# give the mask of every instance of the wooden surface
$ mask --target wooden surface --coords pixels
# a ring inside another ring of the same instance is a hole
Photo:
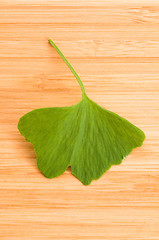
[[[53,239],[62,240],[155,240],[159,240],[159,119],[159,1],[137,0],[100,0],[81,0],[77,1],[69,0],[0,0],[0,7],[0,240],[49,240]],[[100,180],[92,182],[91,186],[84,186],[72,175],[69,168],[62,176],[55,179],[47,179],[37,170],[35,153],[31,144],[25,141],[17,129],[18,120],[22,115],[35,108],[57,106],[65,106],[75,104],[80,100],[81,92],[76,81],[67,67],[47,41],[49,37],[53,39],[80,75],[89,96],[100,105],[121,115],[142,129],[147,137],[142,147],[135,150],[124,161],[121,165],[112,167]]]

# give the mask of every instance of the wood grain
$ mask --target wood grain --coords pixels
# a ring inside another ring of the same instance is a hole
[[[67,0],[1,0],[0,5],[0,240],[47,240],[51,239],[68,240],[159,240],[159,174],[159,43],[159,2],[155,0],[110,0],[81,0],[77,1]],[[100,180],[92,182],[90,186],[83,186],[71,173],[70,168],[61,176],[55,179],[47,179],[37,170],[35,153],[31,144],[25,141],[17,129],[18,118],[27,112],[35,108],[56,106],[65,106],[75,104],[80,100],[81,94],[79,86],[69,70],[51,46],[47,42],[49,38],[53,39],[69,60],[81,77],[90,97],[104,107],[115,112],[124,117],[142,129],[147,137],[142,147],[133,151],[121,165],[112,167]]]

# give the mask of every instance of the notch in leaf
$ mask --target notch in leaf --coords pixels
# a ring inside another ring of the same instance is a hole
[[[49,42],[58,53],[70,69],[80,85],[82,92],[82,97],[79,103],[75,105],[67,107],[57,107],[36,109],[26,114],[20,118],[18,125],[19,131],[26,139],[28,141],[32,143],[36,153],[38,167],[47,178],[54,178],[62,174],[70,166],[73,175],[77,177],[84,185],[89,185],[93,179],[97,180],[113,165],[120,164],[125,157],[135,148],[141,146],[145,138],[145,134],[138,128],[125,119],[116,114],[101,107],[87,96],[83,83],[78,75],[59,49],[50,38]]]

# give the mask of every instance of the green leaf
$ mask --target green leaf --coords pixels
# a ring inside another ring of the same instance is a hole
[[[73,175],[77,177],[84,185],[90,184],[93,179],[98,179],[113,165],[120,164],[125,157],[135,148],[141,146],[145,138],[144,133],[138,128],[125,119],[116,114],[101,107],[89,98],[86,94],[85,89],[78,75],[52,40],[48,40],[56,50],[68,66],[76,78],[82,90],[82,97],[80,102],[75,105],[68,107],[63,107],[43,108],[34,110],[26,114],[20,118],[18,125],[19,130],[26,140],[32,143],[36,152],[38,167],[47,178],[53,178],[60,175],[70,166]]]

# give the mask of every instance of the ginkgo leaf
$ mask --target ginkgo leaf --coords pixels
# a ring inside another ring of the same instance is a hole
[[[56,50],[70,69],[76,78],[82,90],[82,97],[80,102],[75,105],[67,107],[63,107],[43,108],[34,110],[26,114],[20,118],[18,125],[19,130],[26,140],[32,143],[36,153],[38,167],[47,178],[53,178],[62,174],[70,166],[73,175],[77,177],[84,185],[90,184],[93,179],[98,179],[113,165],[120,164],[125,157],[135,148],[141,146],[145,138],[145,133],[125,119],[116,114],[101,107],[87,96],[85,89],[78,75],[52,40],[48,40]]]

